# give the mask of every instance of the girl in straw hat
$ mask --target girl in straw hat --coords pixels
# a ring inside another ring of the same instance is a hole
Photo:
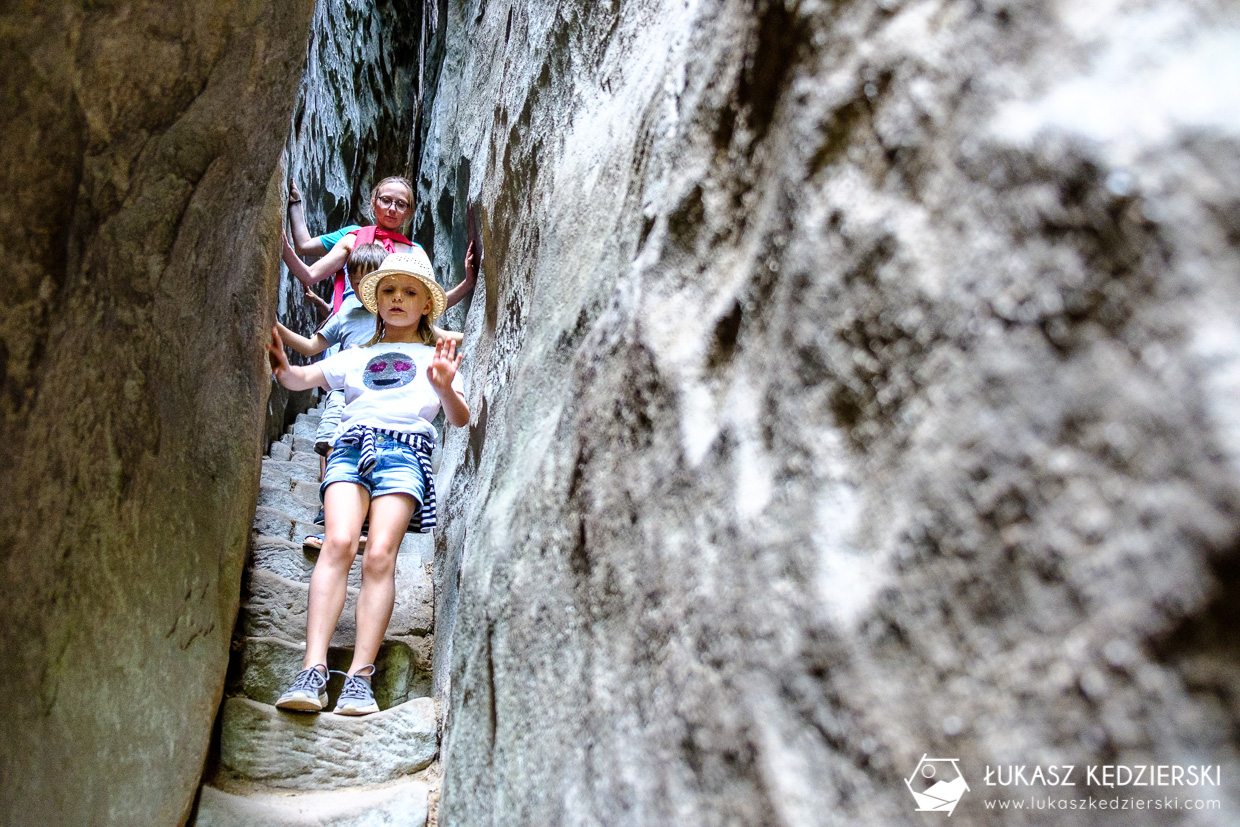
[[[346,401],[321,486],[326,517],[325,540],[310,580],[306,648],[303,669],[276,705],[289,710],[320,711],[326,702],[327,649],[346,599],[347,575],[356,554],[363,520],[369,515],[369,532],[356,608],[356,638],[353,656],[335,713],[357,715],[378,711],[370,684],[375,659],[394,606],[396,554],[412,516],[423,533],[435,525],[435,495],[429,460],[436,432],[431,424],[441,405],[451,426],[467,426],[470,416],[457,371],[461,361],[453,341],[436,340],[431,324],[445,309],[446,299],[422,250],[389,254],[380,268],[363,277],[357,289],[362,302],[376,317],[375,335],[366,346],[349,349],[310,366],[290,366],[277,329],[268,346],[276,379],[292,391],[312,388],[343,389]]]

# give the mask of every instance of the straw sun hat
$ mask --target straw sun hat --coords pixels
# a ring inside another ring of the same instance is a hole
[[[432,305],[428,320],[432,322],[446,311],[446,294],[440,285],[436,282],[430,260],[422,249],[416,247],[409,252],[389,254],[383,261],[382,265],[362,278],[358,291],[360,300],[370,313],[378,314],[376,291],[381,278],[390,275],[406,275],[420,280],[427,288],[431,295]]]

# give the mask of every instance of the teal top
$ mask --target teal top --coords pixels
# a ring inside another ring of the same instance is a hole
[[[360,225],[349,225],[331,233],[323,234],[318,237],[323,246],[325,251],[330,251],[344,236],[361,229]]]

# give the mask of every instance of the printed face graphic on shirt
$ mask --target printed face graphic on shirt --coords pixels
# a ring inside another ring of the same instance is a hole
[[[366,365],[363,375],[364,385],[370,389],[380,390],[397,388],[408,384],[415,378],[416,367],[407,355],[399,352],[388,352],[373,357]]]

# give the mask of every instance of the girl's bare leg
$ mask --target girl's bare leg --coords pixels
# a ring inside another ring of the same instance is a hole
[[[351,675],[366,666],[374,663],[393,610],[395,589],[394,576],[396,556],[416,503],[412,496],[405,494],[390,494],[377,497],[371,502],[369,531],[366,551],[362,565],[362,583],[356,606],[356,638],[353,659],[348,671]]]
[[[363,486],[353,483],[337,482],[329,485],[324,494],[324,504],[326,516],[324,543],[313,571],[309,586],[306,653],[303,668],[327,663],[327,650],[346,599],[348,573],[357,552],[359,536],[369,503],[369,494]]]

